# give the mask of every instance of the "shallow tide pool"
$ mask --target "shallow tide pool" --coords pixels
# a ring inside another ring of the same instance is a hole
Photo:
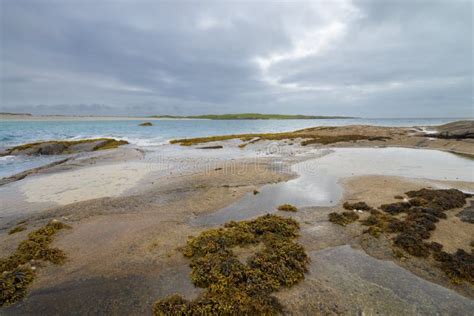
[[[399,148],[337,148],[319,158],[307,160],[293,165],[291,170],[299,175],[296,179],[280,183],[265,185],[256,196],[251,192],[235,203],[212,214],[196,217],[192,223],[196,225],[217,225],[232,220],[241,220],[276,211],[277,206],[286,203],[292,204],[298,207],[313,206],[335,206],[342,197],[343,189],[339,183],[340,179],[353,176],[374,175],[396,176],[412,178],[420,178],[434,180],[441,180],[474,182],[474,160],[450,153],[434,150]]]

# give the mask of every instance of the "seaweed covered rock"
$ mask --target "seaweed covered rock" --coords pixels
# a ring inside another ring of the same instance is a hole
[[[388,213],[394,215],[404,212],[406,212],[411,207],[410,203],[406,202],[394,202],[396,203],[384,204],[379,207],[383,210],[383,211]]]
[[[297,210],[298,209],[294,206],[290,204],[285,204],[278,206],[277,210],[278,209],[280,211],[292,212],[296,212]]]
[[[115,148],[129,143],[126,141],[107,138],[98,138],[96,139],[89,139],[69,141],[48,141],[31,143],[13,147],[6,150],[0,154],[0,156],[9,155],[56,155],[95,151]]]
[[[411,198],[417,198],[425,200],[426,202],[423,206],[432,208],[444,211],[464,206],[469,195],[465,194],[461,191],[456,189],[441,189],[437,190],[433,189],[421,189],[421,190],[405,192],[407,193],[405,194]]]
[[[0,258],[0,286],[1,290],[0,299],[0,306],[13,303],[25,296],[29,284],[33,281],[34,277],[33,269],[30,266],[31,262],[37,260],[48,261],[54,264],[62,264],[66,257],[63,251],[59,249],[49,247],[55,235],[58,231],[70,227],[58,221],[52,221],[40,229],[30,233],[27,239],[21,242],[13,254],[6,258]]]
[[[420,257],[428,257],[430,253],[430,249],[428,245],[423,241],[423,237],[422,239],[419,234],[410,232],[403,232],[395,237],[394,242],[395,245],[403,249],[413,256]]]
[[[434,258],[440,263],[440,267],[448,276],[455,283],[461,283],[463,279],[474,284],[474,254],[466,252],[462,249],[458,249],[454,254],[450,254],[446,252],[442,251],[438,252],[434,254]]]
[[[347,210],[355,210],[368,211],[372,210],[372,207],[368,206],[366,202],[360,201],[361,202],[352,203],[346,202],[343,204],[343,208]]]
[[[347,226],[346,225],[354,222],[359,219],[359,215],[356,213],[352,211],[347,211],[341,213],[333,212],[328,215],[329,221],[336,224],[343,226]]]
[[[228,223],[223,228],[207,230],[196,237],[188,239],[187,245],[182,249],[184,255],[191,259],[191,277],[194,285],[207,289],[193,301],[184,300],[181,296],[174,295],[156,302],[153,310],[155,315],[271,315],[281,313],[282,307],[271,293],[278,290],[282,287],[289,287],[297,283],[304,278],[309,259],[302,246],[293,241],[299,232],[299,226],[297,222],[291,219],[273,215],[265,215],[254,220]],[[248,258],[246,264],[239,261],[231,249],[236,246],[256,245],[262,243],[263,249]]]
[[[26,296],[29,285],[33,282],[35,274],[33,270],[29,267],[23,266],[25,267],[18,267],[10,271],[4,271],[0,277],[0,306],[2,306],[14,303],[19,300]]]

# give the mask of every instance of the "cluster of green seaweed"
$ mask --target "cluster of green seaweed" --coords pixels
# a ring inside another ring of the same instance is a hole
[[[330,221],[333,223],[343,226],[345,226],[349,224],[354,222],[359,219],[359,215],[353,211],[346,211],[341,213],[333,212],[328,215]]]
[[[342,207],[347,210],[341,213],[333,212],[328,215],[330,222],[343,226],[347,225],[354,222],[359,219],[359,215],[354,211],[370,211],[373,209],[364,202],[359,202],[353,203],[345,202]]]
[[[279,208],[276,208],[280,211],[291,212],[297,212],[298,208],[290,204],[283,204],[277,207]]]
[[[196,286],[207,290],[193,301],[186,300],[178,295],[174,295],[157,301],[154,306],[154,315],[272,315],[281,313],[282,307],[272,293],[283,287],[290,287],[304,278],[309,259],[302,246],[294,241],[298,234],[299,226],[295,220],[274,215],[265,215],[253,220],[227,223],[224,228],[207,230],[196,237],[188,239],[187,245],[182,249],[184,255],[191,259],[191,279]],[[242,263],[231,250],[234,246],[263,245],[263,249],[248,258],[246,264]]]
[[[53,240],[55,234],[62,229],[70,227],[58,221],[52,221],[43,227],[28,234],[28,238],[20,243],[15,252],[8,257],[0,259],[0,306],[14,303],[26,295],[28,287],[33,280],[35,275],[34,270],[30,263],[36,260],[48,261],[54,264],[62,264],[65,260],[66,256],[62,250],[55,248],[51,248],[50,245]]]
[[[432,253],[434,259],[438,262],[440,267],[454,283],[459,283],[463,280],[474,283],[474,254],[459,249],[453,254],[442,251],[443,246],[435,242],[424,242],[431,237],[431,232],[436,229],[436,224],[441,219],[448,218],[444,212],[453,209],[463,207],[467,198],[471,196],[455,189],[442,190],[422,189],[417,191],[410,191],[406,193],[410,200],[380,205],[381,211],[370,207],[363,202],[356,205],[358,209],[370,211],[370,215],[360,222],[369,227],[365,232],[377,238],[383,232],[397,234],[393,239],[394,245],[417,257],[427,257]],[[330,220],[342,225],[344,221],[335,217],[331,220],[331,214],[337,214],[340,218],[341,214],[331,213]],[[345,208],[351,209],[350,204],[344,204]],[[395,217],[403,213],[403,218]]]
[[[26,225],[20,224],[10,229],[8,233],[10,235],[23,231],[27,229]]]

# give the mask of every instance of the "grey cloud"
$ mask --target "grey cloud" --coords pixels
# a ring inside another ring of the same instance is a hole
[[[225,3],[221,1],[189,2],[125,1],[91,1],[17,0],[1,2],[1,62],[0,110],[24,112],[70,114],[177,114],[218,113],[251,111],[284,113],[361,115],[369,116],[473,116],[472,1],[358,1],[291,3],[260,2]],[[266,70],[256,61],[260,58],[270,65]]]

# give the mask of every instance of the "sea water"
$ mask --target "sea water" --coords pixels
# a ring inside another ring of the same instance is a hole
[[[138,125],[146,120],[94,120],[89,118],[85,120],[6,120],[0,121],[0,149],[12,146],[36,141],[53,140],[73,140],[89,138],[108,137],[126,140],[135,146],[153,148],[167,143],[170,139],[178,138],[247,133],[276,132],[289,131],[317,126],[335,126],[359,124],[387,126],[421,126],[438,125],[457,120],[452,118],[404,119],[336,119],[302,120],[153,120],[153,127],[142,127]],[[8,157],[0,157],[0,177],[4,177],[60,159],[62,157]]]

